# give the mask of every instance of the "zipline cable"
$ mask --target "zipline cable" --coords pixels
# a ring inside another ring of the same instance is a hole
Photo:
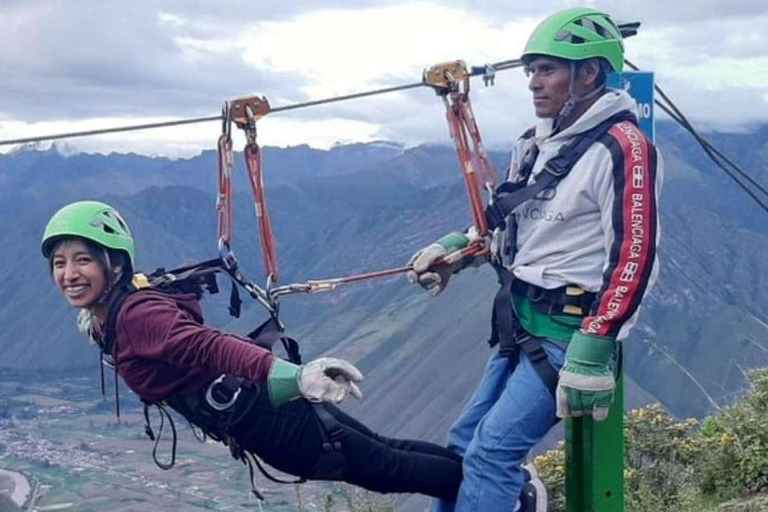
[[[42,136],[0,140],[0,146],[30,143],[70,138],[161,128],[182,125],[218,121],[222,121],[222,115],[183,119],[161,122],[122,126],[82,131],[44,135]],[[426,83],[422,81],[413,83],[333,97],[272,108],[270,112],[277,112],[293,110],[336,102],[346,101],[354,99],[406,90],[421,87],[429,87]],[[496,72],[523,66],[522,61],[518,59],[512,59],[477,67],[472,67],[470,73],[471,77],[482,76],[487,83],[492,83]]]
[[[737,175],[750,184],[768,198],[768,190],[761,185],[738,165],[720,150],[697,132],[688,119],[663,90],[660,86],[654,85],[656,92],[661,96],[662,100],[656,99],[655,104],[658,106],[692,136],[714,163],[719,167],[768,214],[768,205],[757,197],[754,191],[749,188]],[[628,60],[624,60],[634,71],[640,68]]]

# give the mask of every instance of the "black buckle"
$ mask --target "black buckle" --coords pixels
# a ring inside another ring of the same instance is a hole
[[[506,227],[506,222],[504,212],[496,203],[496,200],[498,196],[494,195],[494,200],[486,207],[485,212],[486,220],[491,230],[498,228],[505,229]]]
[[[519,342],[521,346],[533,363],[537,363],[544,360],[549,360],[546,352],[543,348],[540,341],[532,336],[529,335],[527,339]]]

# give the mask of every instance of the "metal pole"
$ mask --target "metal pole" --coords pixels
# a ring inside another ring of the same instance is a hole
[[[566,425],[566,507],[568,512],[624,512],[624,504],[624,384],[623,373],[619,373],[617,380],[615,400],[605,421],[596,422],[590,417],[568,419]],[[608,81],[609,87],[625,89],[636,99],[640,116],[639,123],[641,129],[650,140],[654,140],[654,78],[651,72],[629,72],[611,76]],[[623,369],[623,364],[618,361],[618,367]],[[623,351],[619,351],[619,357],[623,357]]]

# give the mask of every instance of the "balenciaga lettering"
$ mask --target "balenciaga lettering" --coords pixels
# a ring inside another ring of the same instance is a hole
[[[610,132],[619,144],[623,155],[624,166],[623,173],[623,191],[617,190],[615,201],[621,201],[621,225],[624,230],[616,235],[616,243],[620,243],[617,261],[611,262],[613,269],[610,273],[610,281],[600,299],[596,315],[586,318],[582,326],[588,333],[603,336],[616,336],[621,325],[625,321],[634,313],[633,302],[643,286],[642,280],[649,265],[653,265],[652,257],[654,240],[651,232],[656,222],[652,205],[655,200],[653,186],[648,167],[650,163],[647,142],[636,126],[628,122],[624,122],[615,126]]]

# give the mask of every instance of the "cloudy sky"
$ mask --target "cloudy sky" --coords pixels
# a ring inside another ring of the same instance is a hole
[[[165,0],[0,0],[0,139],[217,114],[224,99],[255,93],[266,95],[273,107],[420,80],[422,69],[438,62],[461,59],[474,66],[518,57],[531,30],[546,15],[561,7],[583,5],[607,9],[619,20],[642,20],[641,34],[627,41],[627,57],[643,68],[656,71],[657,81],[687,114],[704,129],[746,130],[768,120],[768,3],[763,0],[657,0],[535,1],[483,0],[466,1],[308,0],[229,0],[221,2]],[[274,114],[259,122],[261,143],[282,146],[304,144],[326,148],[337,142],[387,140],[412,145],[428,142],[450,143],[440,101],[429,89],[422,88],[367,99]],[[534,119],[525,79],[520,69],[499,73],[495,87],[485,88],[479,80],[473,83],[472,97],[484,137],[490,146],[504,147]],[[216,122],[175,128],[68,140],[86,152],[134,151],[151,155],[188,156],[213,147],[221,125]]]

